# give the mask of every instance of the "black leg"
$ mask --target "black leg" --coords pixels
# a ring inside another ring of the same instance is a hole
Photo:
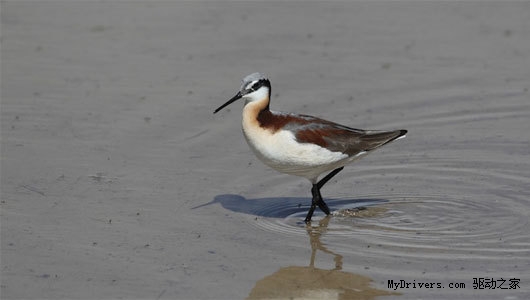
[[[312,202],[319,206],[320,209],[327,215],[331,214],[330,213],[330,211],[326,203],[323,201],[322,196],[319,189],[317,185],[313,185],[312,190],[313,199]]]
[[[334,170],[327,175],[323,178],[317,183],[318,189],[319,189],[333,177],[338,173],[343,170],[344,167],[341,167]]]
[[[309,223],[310,222],[315,209],[316,209],[317,204],[318,205],[320,209],[328,215],[330,213],[329,209],[324,201],[323,201],[317,184],[313,184],[313,186],[311,190],[312,194],[312,203],[304,221],[305,223]]]
[[[334,176],[341,171],[344,167],[341,167],[334,170],[324,177],[318,183],[314,184],[311,190],[312,194],[312,203],[307,215],[304,221],[306,224],[310,222],[315,209],[317,205],[326,215],[330,215],[330,211],[327,205],[323,200],[320,192],[320,188],[326,183]]]
[[[306,224],[310,222],[313,214],[316,207],[316,203],[313,198],[313,200],[311,206],[308,212],[304,221]]]

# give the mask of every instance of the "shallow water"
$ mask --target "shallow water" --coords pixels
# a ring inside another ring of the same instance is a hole
[[[530,291],[530,218],[529,202],[530,198],[530,145],[527,137],[504,135],[500,132],[490,136],[467,136],[462,128],[479,131],[484,130],[507,130],[527,125],[530,115],[530,106],[518,100],[509,106],[511,95],[507,95],[503,106],[494,111],[470,111],[455,113],[425,115],[408,122],[393,124],[392,128],[412,128],[407,138],[387,147],[391,148],[401,143],[414,143],[432,128],[436,128],[441,135],[423,146],[422,153],[405,153],[393,163],[385,163],[385,157],[392,156],[392,148],[385,153],[373,153],[384,161],[347,168],[322,190],[323,195],[332,212],[331,216],[325,218],[318,208],[311,226],[325,220],[325,225],[320,225],[319,238],[324,246],[350,264],[362,263],[352,269],[364,268],[362,274],[370,277],[389,292],[388,281],[405,282],[394,290],[407,298],[438,297],[442,298],[461,297],[475,297],[482,292],[485,298],[524,299]],[[246,219],[250,229],[257,236],[262,231],[270,232],[294,245],[293,237],[306,236],[308,230],[303,220],[311,202],[310,198],[273,198],[247,199],[237,195],[221,195],[213,199],[226,209],[254,216]],[[383,186],[386,193],[356,193],[356,187],[374,189]],[[433,284],[432,288],[413,288],[413,283]],[[280,190],[289,183],[275,183],[275,189]],[[465,284],[459,288],[450,288],[456,284]],[[421,107],[429,104],[414,103]],[[348,295],[348,288],[341,293]],[[300,248],[307,244],[301,241]]]
[[[271,275],[259,280],[251,291],[248,299],[294,299],[298,298],[307,299],[372,299],[378,296],[399,295],[399,293],[376,289],[370,286],[372,280],[368,277],[343,271],[343,255],[337,253],[328,249],[321,241],[321,237],[329,234],[329,224],[331,216],[323,217],[319,222],[314,222],[305,226],[305,230],[309,239],[311,248],[311,254],[308,266],[291,266],[283,268]],[[330,266],[329,269],[323,269],[315,266],[316,257],[321,254],[326,254],[333,257],[334,266]]]
[[[284,298],[479,299],[530,299],[530,281],[530,5],[526,2],[325,2],[295,3],[192,1],[21,1],[2,1],[1,205],[1,299],[235,299]],[[317,209],[310,227],[302,223],[310,203],[310,184],[304,179],[280,174],[262,165],[248,148],[240,131],[242,102],[213,115],[213,110],[233,96],[245,74],[263,72],[271,78],[274,110],[309,114],[357,128],[389,130],[402,128],[410,130],[406,138],[390,144],[347,167],[323,187],[322,194],[334,213],[327,218]]]

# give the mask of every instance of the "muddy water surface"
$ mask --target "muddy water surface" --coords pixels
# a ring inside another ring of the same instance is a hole
[[[523,1],[472,2],[414,2],[392,1],[288,3],[215,1],[1,1],[2,44],[1,59],[1,299],[374,299],[530,299],[530,4]],[[321,192],[334,213],[326,219],[318,210],[310,227],[302,223],[310,203],[310,184],[304,179],[280,174],[262,165],[248,148],[240,131],[242,102],[213,115],[213,111],[237,92],[242,77],[255,71],[269,75],[272,85],[272,109],[313,115],[362,129],[409,129],[409,135],[352,164],[326,184]]]
[[[528,134],[510,137],[503,132],[529,126],[530,106],[525,94],[516,95],[507,95],[498,110],[483,112],[477,110],[420,117],[416,120],[394,124],[398,127],[413,128],[406,139],[395,143],[415,142],[423,137],[428,140],[421,148],[421,153],[406,154],[392,163],[378,162],[374,165],[362,165],[350,173],[355,182],[350,188],[351,194],[355,194],[356,187],[366,184],[375,190],[382,186],[388,193],[360,193],[349,199],[347,195],[327,201],[333,216],[324,218],[321,213],[311,224],[320,223],[320,237],[321,243],[354,267],[360,261],[365,275],[370,277],[388,290],[402,293],[404,298],[441,297],[474,298],[482,293],[486,298],[523,299],[529,294],[530,242],[530,167]],[[307,228],[302,222],[308,207],[309,199],[260,199],[263,206],[252,207],[248,212],[262,217],[250,222],[256,230],[272,231],[286,239],[306,234]],[[352,178],[337,179],[336,184],[344,188]],[[491,135],[472,135],[473,130],[497,132]],[[431,130],[442,134],[437,137],[424,136]],[[325,187],[322,194],[333,193],[333,187]],[[390,149],[384,155],[392,155]],[[240,204],[250,200],[241,199]]]

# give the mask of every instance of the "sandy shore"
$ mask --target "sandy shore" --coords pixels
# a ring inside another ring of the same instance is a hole
[[[530,226],[528,221],[530,192],[530,2],[412,2],[296,3],[155,1],[3,1],[1,8],[1,299],[247,299],[297,297],[351,298],[387,295],[381,299],[527,299],[530,292]],[[300,178],[280,174],[262,165],[249,150],[240,131],[240,102],[214,116],[211,112],[237,92],[242,77],[256,71],[270,75],[273,91],[272,109],[310,114],[355,127],[375,129],[409,129],[409,135],[347,168],[322,190],[336,216],[325,220],[319,211],[311,228],[301,224],[310,200],[309,183]],[[474,278],[507,279],[505,287],[519,279],[520,283],[512,289],[474,289]],[[389,288],[388,281],[440,283],[444,288]],[[465,288],[449,289],[451,283],[466,283]]]

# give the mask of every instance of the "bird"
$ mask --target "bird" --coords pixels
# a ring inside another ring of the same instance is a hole
[[[244,103],[242,115],[242,128],[243,134],[250,148],[262,163],[280,172],[305,178],[309,180],[311,184],[312,202],[304,221],[308,225],[317,206],[328,216],[331,211],[324,201],[320,191],[324,185],[347,165],[373,151],[391,142],[404,137],[408,133],[405,129],[386,131],[357,129],[309,115],[274,111],[270,109],[271,91],[271,83],[267,76],[260,73],[253,73],[243,78],[240,90],[229,100],[215,110],[214,114],[236,101],[242,99]],[[319,178],[323,173],[327,173],[323,178]]]

